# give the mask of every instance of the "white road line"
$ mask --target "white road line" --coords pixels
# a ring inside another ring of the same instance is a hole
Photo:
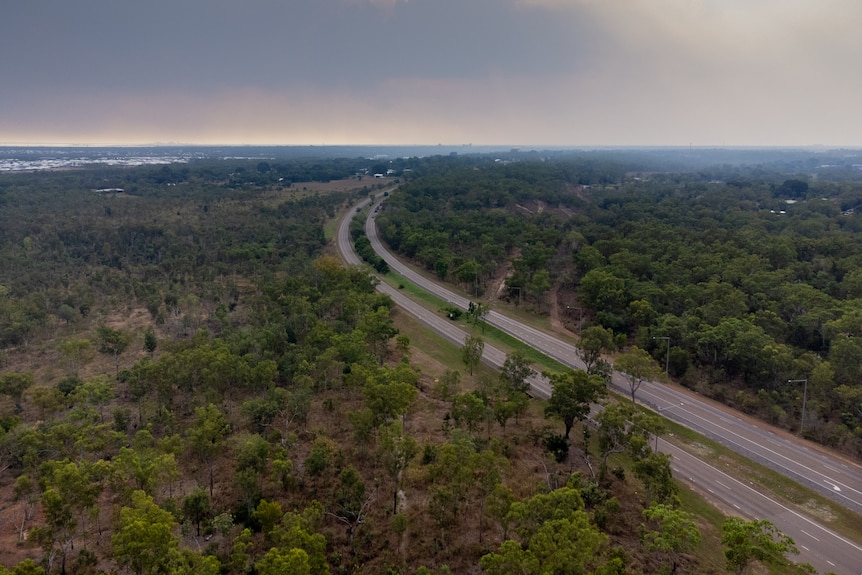
[[[801,532],[806,535],[819,542],[820,540],[804,530],[802,530],[800,529]]]

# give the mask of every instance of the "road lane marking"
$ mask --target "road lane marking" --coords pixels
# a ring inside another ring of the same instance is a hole
[[[828,480],[824,480],[824,484],[825,483],[830,486],[833,490],[837,492],[841,492],[841,489],[836,485],[832,483]]]
[[[730,490],[730,487],[724,484],[717,480],[716,479],[716,483],[724,488],[728,490]]]
[[[816,541],[820,542],[820,540],[804,530],[800,529],[801,532],[806,535],[810,537]]]

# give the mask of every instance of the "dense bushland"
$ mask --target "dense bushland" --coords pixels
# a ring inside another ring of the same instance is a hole
[[[460,168],[443,165],[398,190],[377,219],[382,235],[393,249],[480,297],[528,303],[540,313],[547,313],[552,291],[574,326],[601,326],[622,337],[617,343],[645,348],[683,384],[778,425],[799,431],[806,379],[807,395],[804,431],[808,437],[855,454],[862,453],[862,415],[859,374],[862,370],[862,193],[856,168],[837,169],[838,163],[819,169],[822,159],[715,167],[671,173],[649,171],[640,155],[636,172],[632,162],[604,165],[597,174],[591,161],[578,157],[508,163],[481,161]]]

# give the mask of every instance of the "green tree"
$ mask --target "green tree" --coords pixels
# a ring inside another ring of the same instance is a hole
[[[137,431],[130,447],[121,447],[118,455],[113,459],[114,469],[113,479],[118,490],[126,493],[132,485],[134,489],[151,494],[155,493],[157,487],[165,480],[174,481],[178,471],[176,456],[172,451],[172,439],[157,440],[148,429]]]
[[[282,575],[286,574],[297,575],[311,575],[312,573],[308,555],[303,549],[296,548],[288,549],[280,549],[273,547],[259,560],[255,564],[255,571],[261,575]]]
[[[597,417],[598,429],[598,440],[601,457],[601,476],[606,478],[608,458],[613,454],[627,452],[636,461],[641,459],[649,453],[649,440],[652,436],[662,434],[663,426],[659,418],[637,411],[631,405],[619,403],[609,403]]]
[[[603,353],[610,351],[614,348],[614,339],[612,331],[601,326],[590,326],[583,330],[577,346],[577,352],[579,357],[584,361],[587,373],[592,373],[593,368],[601,358]]]
[[[206,406],[196,408],[194,421],[188,433],[189,447],[196,456],[206,463],[208,469],[210,498],[213,494],[214,480],[214,458],[220,453],[226,437],[230,432],[230,426],[221,412],[214,404],[210,403]]]
[[[393,507],[393,514],[398,513],[398,495],[401,490],[403,473],[407,468],[410,462],[416,455],[418,451],[418,447],[414,439],[404,432],[403,424],[399,421],[394,421],[381,429],[379,445],[380,455],[384,467],[389,475],[393,485],[392,495]]]
[[[24,393],[34,382],[34,378],[32,372],[10,372],[0,375],[0,394],[7,395],[14,400],[16,413],[22,410],[21,400]]]
[[[539,561],[531,551],[523,549],[518,542],[511,540],[505,540],[496,552],[484,555],[480,561],[480,566],[489,575],[537,575],[542,573]]]
[[[799,552],[792,538],[783,534],[769,521],[765,519],[746,521],[738,517],[727,517],[722,526],[722,543],[725,547],[725,555],[728,568],[738,575],[743,575],[754,561],[773,566],[783,565],[788,562],[785,556],[787,553],[798,554]]]
[[[398,330],[394,326],[392,322],[391,313],[389,308],[385,306],[380,306],[374,311],[363,315],[359,325],[359,329],[366,334],[366,338],[371,347],[371,351],[378,359],[381,365],[388,350],[388,344],[389,340],[398,334]]]
[[[647,552],[656,553],[664,557],[669,561],[671,575],[676,574],[679,564],[679,554],[693,551],[700,543],[701,537],[697,525],[690,514],[667,504],[656,503],[651,505],[642,512],[647,523],[642,526],[642,540]]]
[[[61,556],[61,572],[65,572],[68,554],[74,547],[74,542],[85,529],[85,521],[98,513],[97,501],[104,487],[104,480],[108,472],[109,464],[103,461],[95,463],[85,462],[80,463],[51,461],[44,463],[40,469],[42,491],[41,500],[46,526],[32,530],[31,537],[43,547],[49,560],[49,569],[56,550]]]
[[[456,395],[452,400],[451,415],[456,425],[462,426],[472,433],[478,431],[480,425],[488,419],[489,415],[489,408],[481,397],[475,392],[469,392]]]
[[[450,397],[458,393],[461,381],[461,375],[459,371],[447,368],[443,374],[435,382],[435,390],[439,393],[441,398],[445,401],[449,400]]]
[[[507,354],[500,373],[500,379],[512,389],[521,392],[528,393],[530,386],[526,379],[536,374],[526,357],[517,351]]]
[[[498,552],[484,556],[481,561],[483,568],[490,569],[490,573],[525,573],[534,574],[553,573],[577,575],[587,573],[600,572],[608,562],[607,552],[609,541],[608,536],[600,532],[590,521],[590,516],[584,509],[584,502],[578,490],[569,484],[553,491],[536,495],[524,501],[512,503],[509,515],[521,540],[520,547],[504,541]]]
[[[131,341],[131,337],[127,332],[104,325],[97,328],[98,348],[99,352],[113,357],[115,362],[116,378],[119,379],[119,374],[120,356],[128,347]]]
[[[549,379],[552,386],[552,393],[545,407],[545,417],[555,416],[563,420],[565,427],[565,436],[568,440],[571,429],[575,422],[584,420],[590,412],[590,404],[596,402],[608,392],[604,381],[600,376],[589,375],[585,372],[580,370],[573,370],[560,374],[543,374]]]
[[[280,521],[283,515],[283,510],[281,505],[276,501],[269,501],[262,499],[258,504],[254,512],[254,516],[260,525],[262,534],[268,538],[278,522]]]
[[[142,491],[134,491],[131,497],[131,506],[121,508],[116,530],[111,539],[114,550],[114,556],[121,565],[127,566],[137,575],[146,575],[168,572],[169,567],[176,557],[178,546],[178,539],[173,533],[176,523],[172,515],[155,504],[151,497]]]
[[[386,367],[374,368],[366,372],[363,393],[367,405],[374,415],[375,425],[380,425],[388,422],[395,418],[404,416],[414,403],[418,392],[417,388],[418,378],[416,371],[407,364],[400,363],[393,368]]]
[[[461,350],[462,354],[462,360],[472,376],[473,372],[481,360],[484,349],[484,341],[482,338],[468,335],[465,339],[464,345]]]
[[[100,422],[104,420],[103,415],[104,408],[115,396],[115,383],[109,380],[108,376],[99,376],[85,382],[74,390],[74,398],[82,400],[91,405],[97,408]]]
[[[21,474],[16,480],[14,490],[14,497],[15,501],[23,501],[22,518],[19,530],[19,543],[23,543],[26,522],[32,519],[35,509],[35,505],[38,500],[39,492],[37,484],[26,474]]]
[[[152,327],[148,327],[144,335],[144,342],[143,346],[144,350],[152,356],[156,349],[158,345],[158,340]]]
[[[636,403],[636,393],[641,385],[646,381],[654,380],[660,375],[661,369],[652,357],[644,350],[635,346],[629,352],[619,355],[615,362],[615,367],[619,372],[623,374],[629,385],[630,393],[633,405]]]
[[[634,463],[634,472],[644,485],[647,495],[648,502],[668,503],[672,501],[678,490],[677,485],[673,478],[669,454],[648,451]]]
[[[92,358],[94,352],[92,343],[89,339],[81,338],[73,338],[62,341],[58,348],[67,363],[69,375],[77,375],[82,364],[88,361]]]
[[[183,499],[182,510],[184,518],[195,526],[197,536],[200,536],[201,523],[209,517],[211,509],[210,500],[205,491],[199,487]]]
[[[236,480],[243,492],[248,512],[252,513],[255,500],[260,493],[263,474],[269,458],[270,446],[266,439],[257,434],[243,432],[232,436],[232,450],[236,464]]]

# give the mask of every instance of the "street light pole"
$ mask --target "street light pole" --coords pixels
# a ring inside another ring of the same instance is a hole
[[[572,309],[576,309],[579,313],[578,333],[580,334],[582,330],[582,317],[583,307],[565,305],[567,310]]]
[[[670,338],[666,336],[653,336],[652,339],[655,340],[666,340],[667,344],[666,353],[666,374],[669,375],[669,356]]]
[[[804,426],[805,416],[807,397],[807,387],[808,379],[792,379],[787,381],[790,383],[795,383],[804,382],[804,388],[802,408],[801,416],[800,429],[800,434],[804,433]]]
[[[521,301],[521,292],[522,288],[519,286],[510,286],[509,289],[518,291],[518,298],[516,306],[517,307],[520,305]]]

